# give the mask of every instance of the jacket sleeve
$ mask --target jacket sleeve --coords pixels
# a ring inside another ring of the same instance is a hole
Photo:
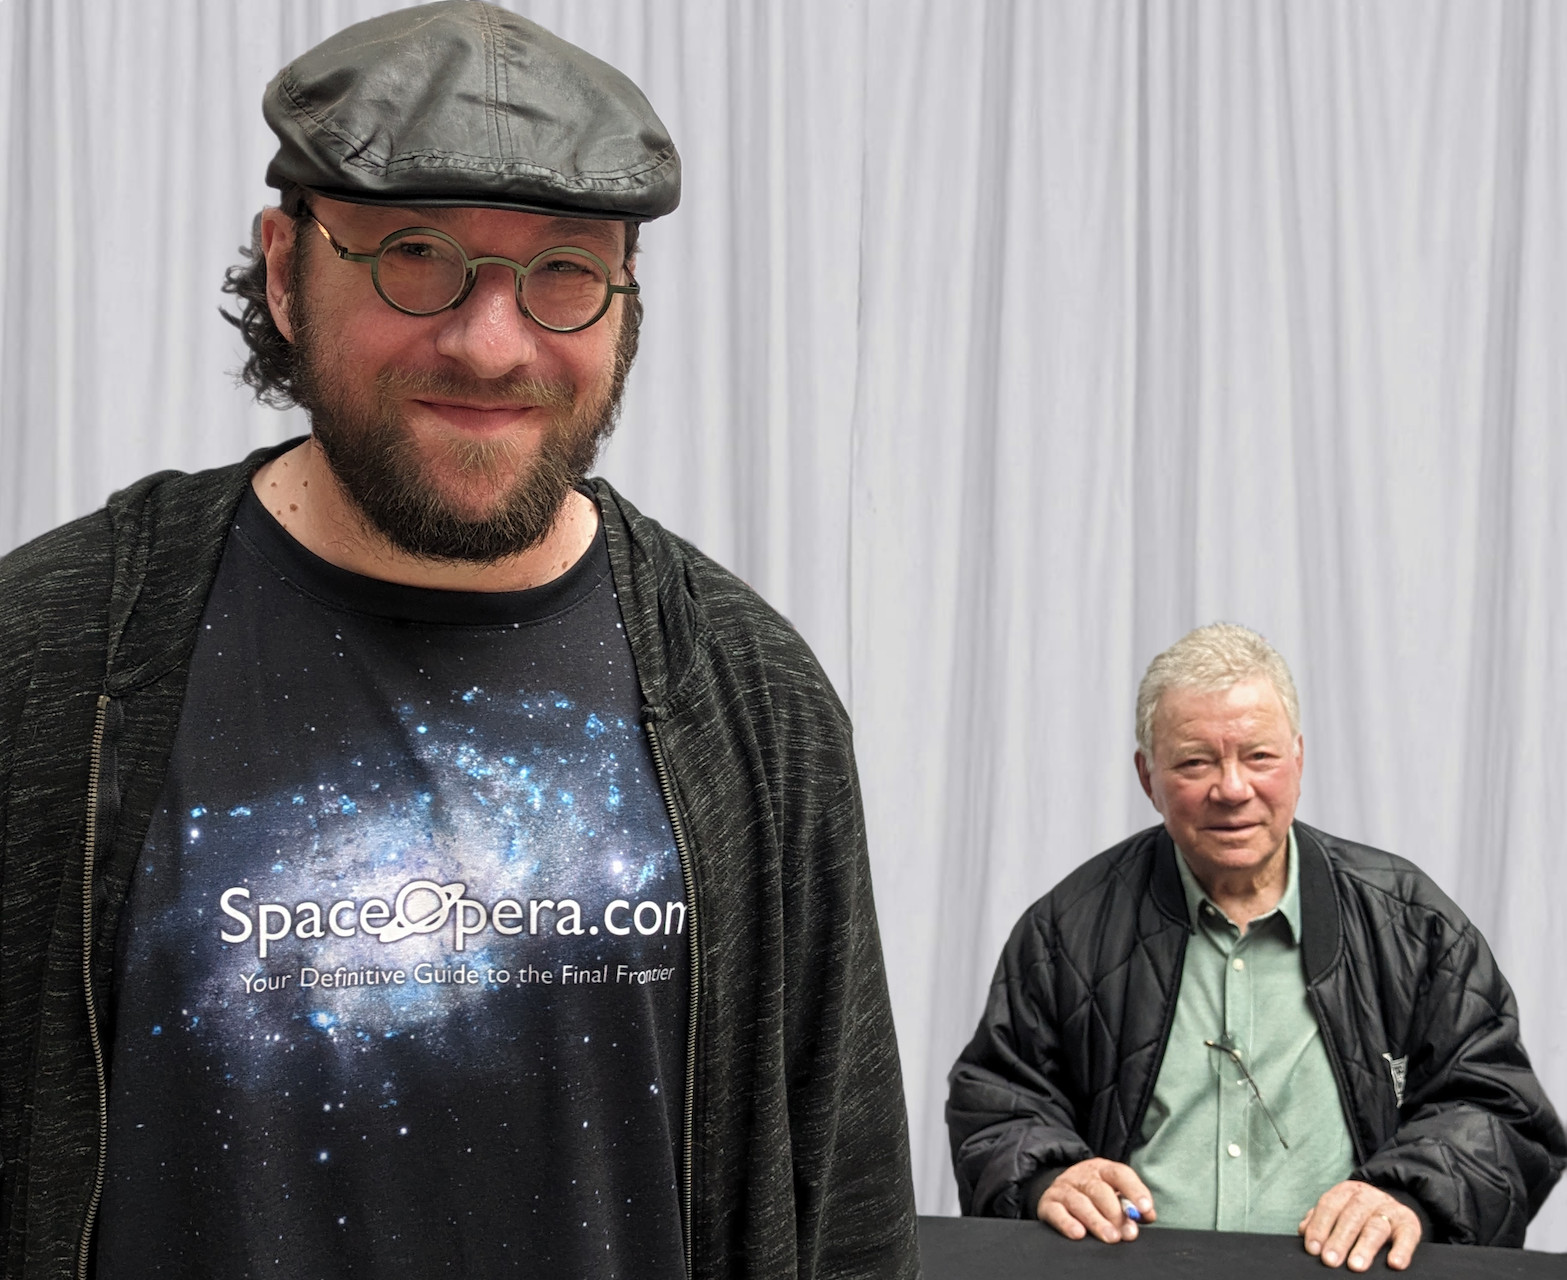
[[[832,798],[823,804],[801,846],[808,855],[796,861],[786,895],[813,924],[786,1010],[784,1033],[789,1052],[789,1114],[794,1143],[799,1276],[903,1279],[919,1275],[914,1198],[901,1070],[873,896],[861,800],[851,758]]]
[[[1567,1165],[1567,1137],[1531,1066],[1520,1039],[1515,999],[1480,932],[1465,920],[1459,933],[1436,956],[1424,977],[1426,988],[1415,996],[1409,1037],[1405,1043],[1407,1072],[1399,1125],[1391,1138],[1352,1175],[1416,1202],[1437,1241],[1497,1246],[1522,1246],[1527,1225]]]
[[[18,749],[21,715],[37,654],[43,607],[51,586],[64,576],[39,552],[37,542],[0,558],[0,849],[3,845],[14,760]]]
[[[12,585],[5,560],[0,560],[0,848],[3,848],[13,758],[21,707],[25,694],[33,655],[37,651],[34,627],[37,612],[24,609],[20,591],[4,589]],[[3,884],[4,864],[0,859],[0,884]]]
[[[1044,1179],[1039,1177],[1095,1155],[1079,1132],[1075,1091],[1069,1079],[1063,1036],[1069,1033],[1063,1007],[1084,1007],[1056,970],[1048,940],[1047,898],[1022,917],[1004,948],[978,1029],[950,1072],[946,1116],[962,1212],[967,1215],[1033,1218]]]
[[[53,531],[0,558],[0,975],[0,1197],[0,1270],[11,1275],[19,1265],[26,1240],[18,1224],[26,1217],[29,1191],[42,1200],[48,1176],[70,1177],[68,1156],[52,1162],[42,1177],[36,1164],[30,1177],[24,1158],[32,1141],[37,1080],[44,1074],[62,1075],[64,1056],[42,1054],[40,1030],[51,991],[71,992],[49,955],[62,897],[62,876],[74,848],[70,838],[79,786],[86,784],[85,735],[73,715],[92,703],[102,671],[102,620],[109,587],[108,521],[101,511]]]

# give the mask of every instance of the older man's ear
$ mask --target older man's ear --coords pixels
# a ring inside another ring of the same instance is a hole
[[[1153,789],[1149,763],[1141,749],[1134,752],[1134,766],[1141,786],[1149,801],[1157,806]]]

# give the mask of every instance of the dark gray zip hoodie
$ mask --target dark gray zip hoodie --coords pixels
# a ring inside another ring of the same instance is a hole
[[[693,1276],[907,1277],[919,1274],[905,1107],[875,915],[849,720],[799,634],[738,580],[595,480],[614,577],[645,704],[644,718],[694,895],[693,990],[687,1126],[681,1156],[689,1264]],[[197,627],[236,507],[250,476],[277,448],[215,472],[155,474],[114,495],[104,509],[52,532],[0,560],[0,1218],[8,1277],[86,1276],[102,1168],[114,931],[172,749]]]

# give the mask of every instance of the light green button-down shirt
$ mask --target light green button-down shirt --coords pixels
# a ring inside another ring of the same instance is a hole
[[[1152,1192],[1160,1226],[1291,1234],[1322,1192],[1348,1176],[1354,1164],[1353,1148],[1319,1028],[1308,1003],[1300,946],[1300,896],[1296,840],[1290,829],[1287,888],[1275,909],[1253,920],[1244,934],[1210,901],[1180,855],[1177,862],[1194,931],[1188,941],[1172,1029],[1136,1150],[1129,1160]],[[1228,1032],[1289,1147],[1284,1146],[1238,1066],[1225,1054],[1204,1044]]]

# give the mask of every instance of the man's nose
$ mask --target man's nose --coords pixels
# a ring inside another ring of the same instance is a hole
[[[437,350],[443,355],[463,362],[478,378],[498,378],[538,359],[538,328],[519,309],[515,273],[497,264],[480,265],[472,291],[459,307],[445,314],[446,320],[437,339]]]
[[[1251,784],[1238,760],[1226,760],[1221,763],[1217,786],[1219,798],[1228,803],[1239,803],[1251,798]]]

